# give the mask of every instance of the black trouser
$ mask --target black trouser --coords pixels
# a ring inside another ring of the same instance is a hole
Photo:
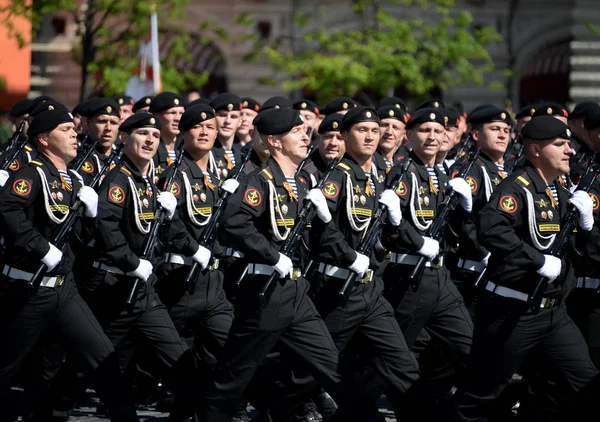
[[[477,306],[477,324],[475,328],[472,351],[463,392],[457,394],[457,410],[454,420],[469,421],[487,420],[491,404],[501,393],[526,357],[531,355],[544,357],[551,368],[558,370],[564,382],[572,392],[570,404],[574,403],[575,393],[585,390],[586,398],[598,393],[594,385],[593,392],[587,390],[598,373],[590,358],[582,334],[567,314],[565,304],[548,309],[541,309],[537,315],[532,313],[525,302],[489,294],[479,298]]]
[[[208,392],[200,420],[205,421],[224,421],[237,410],[239,402],[254,373],[265,357],[279,341],[308,364],[316,379],[331,391],[340,388],[340,378],[338,372],[338,351],[324,323],[311,300],[306,295],[308,284],[305,279],[277,281],[266,308],[261,309],[259,305],[258,294],[267,278],[266,276],[247,276],[243,281],[239,297],[244,299],[236,303],[234,320],[220,361],[214,374],[214,378]]]
[[[570,292],[567,302],[567,309],[570,316],[581,331],[588,345],[590,356],[596,367],[600,368],[600,295],[596,293],[596,289],[576,288]]]
[[[0,409],[8,408],[7,393],[18,370],[40,339],[46,329],[53,328],[65,348],[81,357],[86,369],[91,372],[94,385],[98,394],[108,407],[114,420],[136,420],[134,407],[122,373],[118,367],[114,348],[86,303],[79,295],[69,274],[63,284],[56,288],[40,287],[33,297],[29,297],[27,281],[9,279],[0,275],[0,338],[4,339],[0,353]]]

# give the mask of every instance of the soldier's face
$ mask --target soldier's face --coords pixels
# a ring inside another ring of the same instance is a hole
[[[21,121],[25,121],[25,123],[23,133],[26,134],[29,126],[29,119],[28,121],[29,115],[27,114],[24,115],[15,117],[11,116],[9,118],[12,124],[12,129],[13,133],[18,127],[21,123]]]
[[[377,149],[380,138],[380,127],[378,122],[361,122],[355,124],[348,130],[342,133],[342,137],[344,138],[347,152],[354,158],[368,158],[373,156]]]
[[[173,107],[158,113],[155,113],[158,118],[160,119],[162,127],[161,131],[165,134],[166,137],[172,137],[177,136],[180,132],[178,128],[179,122],[181,117],[185,110],[183,106],[176,106],[178,107]]]
[[[405,124],[399,120],[395,119],[387,118],[389,119],[381,119],[381,139],[379,145],[379,149],[384,152],[388,152],[396,149],[402,143],[405,136]]]
[[[473,137],[483,152],[495,155],[502,154],[506,151],[510,137],[510,127],[507,123],[499,122],[492,122],[484,124],[480,129],[473,130]]]
[[[182,133],[185,148],[193,157],[198,153],[210,151],[214,144],[217,134],[217,124],[215,118],[198,123],[189,130]]]
[[[119,117],[108,115],[99,115],[91,117],[88,121],[88,131],[89,135],[92,140],[97,140],[99,145],[105,149],[110,148],[117,138],[120,121]]]
[[[306,157],[309,143],[309,139],[302,124],[294,127],[288,132],[286,134],[273,137],[273,145],[280,154],[288,157],[294,162],[299,163]]]
[[[252,132],[252,147],[262,160],[265,161],[271,155],[264,141],[262,140],[260,135],[254,129]]]
[[[40,139],[40,143],[49,153],[62,159],[66,163],[71,162],[77,155],[77,149],[78,145],[74,123],[62,123],[46,135],[42,135]]]
[[[332,131],[331,132],[327,132],[319,136],[319,142],[318,146],[319,152],[322,158],[327,162],[328,162],[337,157],[341,158],[345,152],[346,148],[345,143],[340,132]]]
[[[221,110],[216,112],[216,117],[218,128],[218,136],[223,139],[229,139],[234,136],[240,125],[241,121],[241,115],[239,110],[225,111],[227,110]]]
[[[570,170],[569,161],[571,153],[570,141],[562,138],[557,138],[551,141],[547,141],[540,143],[534,143],[532,146],[535,154],[539,155],[540,166],[561,175],[569,172]]]
[[[133,105],[127,104],[125,105],[121,105],[120,107],[121,121],[122,122],[127,119],[127,118],[133,114]]]
[[[440,148],[440,152],[447,152],[451,150],[453,148],[456,137],[458,130],[457,128],[450,127],[445,130],[445,131]]]
[[[247,136],[250,130],[254,129],[252,122],[258,113],[253,110],[245,108],[241,110],[240,115],[240,124],[237,133],[242,136]]]
[[[161,133],[159,129],[153,128],[139,128],[132,131],[129,135],[125,136],[124,143],[124,152],[132,161],[137,162],[148,163],[156,153],[160,140]]]
[[[434,122],[425,122],[414,128],[407,131],[408,138],[411,143],[414,152],[420,157],[428,159],[436,155],[439,151],[446,133],[445,129],[441,124]]]
[[[307,132],[309,128],[312,129],[313,132],[316,131],[320,122],[316,114],[310,111],[306,110],[300,110],[300,113],[304,121],[304,124],[305,132]]]
[[[516,130],[519,134],[525,125],[525,124],[530,121],[532,117],[530,116],[524,116],[517,121],[516,126]]]

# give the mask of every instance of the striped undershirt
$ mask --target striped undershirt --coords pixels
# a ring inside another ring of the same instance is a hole
[[[298,194],[296,182],[294,177],[286,177],[287,182],[291,185],[293,191],[296,195]]]
[[[58,170],[60,174],[66,183],[72,186],[72,180],[68,172],[69,171],[62,170]]]
[[[232,150],[228,150],[224,149],[225,153],[230,157],[231,161],[235,167],[236,162],[235,157],[235,156]]]
[[[166,151],[168,152],[168,156],[171,160],[176,161],[177,155],[175,150],[172,151],[168,150],[170,151]]]
[[[552,184],[548,186],[550,190],[552,193],[552,195],[557,203],[558,203],[558,194],[556,188],[554,184]]]
[[[367,172],[365,172],[365,175],[367,178],[373,191],[375,191],[376,188],[374,183],[373,181],[373,177],[371,173]]]
[[[446,172],[446,170],[443,163],[436,163],[436,166],[437,168],[440,172],[445,174]]]
[[[426,167],[429,175],[433,180],[434,186],[439,189],[439,185],[437,176],[433,167]]]

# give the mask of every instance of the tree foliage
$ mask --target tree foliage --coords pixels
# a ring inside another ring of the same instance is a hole
[[[435,88],[445,89],[467,83],[484,84],[484,73],[493,69],[492,59],[486,48],[486,44],[500,41],[501,37],[495,28],[485,26],[475,27],[470,13],[453,11],[454,0],[398,0],[392,2],[410,7],[420,7],[424,18],[400,19],[394,17],[390,8],[384,9],[377,0],[351,1],[352,10],[362,23],[362,28],[350,31],[324,29],[306,30],[307,24],[313,20],[318,21],[318,16],[296,13],[294,21],[302,38],[302,46],[294,51],[290,47],[290,39],[281,39],[264,41],[252,34],[245,36],[254,42],[251,52],[246,56],[247,60],[267,61],[273,66],[274,76],[261,79],[262,83],[276,84],[282,74],[287,76],[281,84],[282,88],[289,91],[302,89],[314,92],[319,102],[341,95],[354,95],[364,89],[381,96],[386,95],[394,88],[400,87],[411,96],[416,98],[425,96]],[[238,23],[253,25],[250,15],[243,15],[238,18]]]

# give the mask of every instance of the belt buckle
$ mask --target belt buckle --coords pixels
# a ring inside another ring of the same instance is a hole
[[[64,277],[62,276],[57,276],[57,279],[54,287],[57,288],[62,285],[64,281]]]
[[[219,259],[216,259],[216,258],[212,260],[212,264],[207,268],[211,271],[213,271],[219,268]]]
[[[296,280],[301,276],[302,272],[299,268],[294,267],[290,273],[290,279],[292,280]]]
[[[430,267],[436,269],[438,269],[442,267],[442,258],[441,256],[437,256],[434,260],[431,261]]]
[[[551,307],[553,307],[557,300],[556,298],[549,298],[547,297],[542,299],[541,306],[539,306],[543,309],[553,308]]]
[[[384,259],[389,261],[390,260],[392,256],[392,252],[390,251],[388,251],[385,255]]]
[[[371,282],[373,278],[373,271],[372,269],[368,269],[364,276],[359,280],[359,283],[362,284],[367,284]]]

